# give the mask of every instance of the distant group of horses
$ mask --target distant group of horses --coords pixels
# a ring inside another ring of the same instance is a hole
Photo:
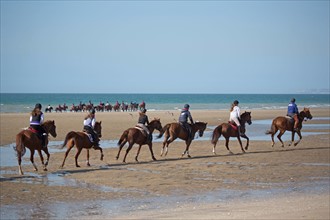
[[[147,127],[151,135],[157,129],[159,132],[158,138],[164,137],[163,145],[161,151],[161,156],[166,156],[168,152],[168,145],[178,138],[185,141],[186,148],[182,154],[181,158],[186,154],[190,159],[189,147],[193,140],[196,132],[201,138],[208,124],[204,122],[196,122],[190,125],[192,135],[180,124],[176,122],[170,123],[162,126],[160,119],[155,119],[151,121]],[[37,167],[34,162],[34,152],[38,151],[44,170],[46,171],[50,155],[47,147],[48,137],[46,141],[46,147],[42,147],[41,142],[37,134],[28,129],[22,131],[16,135],[16,143],[15,150],[16,150],[20,174],[24,175],[20,164],[26,148],[31,149],[30,160],[37,172]],[[245,124],[252,124],[251,112],[245,112],[241,114],[240,121],[243,135],[240,136],[236,126],[230,123],[223,123],[219,125],[213,130],[211,142],[213,146],[213,154],[217,154],[215,150],[218,140],[222,135],[225,139],[225,145],[228,151],[231,153],[228,145],[230,136],[237,138],[243,153],[248,149],[249,143],[249,139],[245,134],[246,129]],[[271,128],[266,134],[271,134],[272,146],[274,146],[274,135],[279,131],[278,137],[283,147],[285,146],[281,138],[285,131],[292,131],[292,136],[290,146],[294,141],[294,134],[297,133],[299,137],[298,141],[294,143],[295,147],[299,143],[302,137],[301,134],[302,122],[306,119],[312,119],[312,116],[308,108],[304,108],[304,110],[299,113],[298,117],[299,121],[298,126],[298,130],[294,130],[294,121],[290,118],[282,116],[277,117],[272,121]],[[75,165],[79,168],[78,158],[83,148],[87,149],[87,165],[90,166],[89,159],[89,150],[92,148],[101,152],[101,160],[103,160],[103,151],[101,147],[93,145],[87,133],[80,131],[70,131],[65,138],[62,148],[67,147],[61,167],[62,169],[66,159],[71,149],[75,146],[77,150],[75,157]],[[129,152],[136,143],[139,147],[135,159],[138,163],[138,158],[142,145],[148,145],[153,160],[156,160],[153,152],[152,141],[140,128],[134,127],[124,131],[118,142],[119,149],[116,158],[118,160],[122,149],[127,142],[129,144],[122,162],[126,162],[126,158]],[[56,137],[56,128],[55,121],[45,121],[42,126],[45,130],[47,134]],[[102,136],[102,129],[101,122],[97,122],[94,128],[100,138]],[[247,142],[244,151],[240,137],[246,138]],[[42,150],[46,153],[47,159],[45,163],[42,154]]]
[[[118,101],[113,105],[108,102],[107,103],[101,102],[97,105],[94,105],[90,100],[87,104],[83,103],[79,103],[78,105],[75,105],[74,102],[70,108],[64,103],[63,105],[59,105],[55,108],[51,106],[50,105],[45,108],[45,112],[47,112],[51,113],[52,111],[59,112],[65,112],[69,110],[71,112],[84,112],[89,111],[92,109],[99,112],[124,111],[137,111],[145,108],[146,105],[144,101],[139,104],[140,103],[134,102],[130,102],[129,104],[125,102],[119,103]]]

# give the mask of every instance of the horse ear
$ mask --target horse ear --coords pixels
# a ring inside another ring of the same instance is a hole
[[[53,124],[55,124],[55,121],[53,119]]]
[[[102,122],[103,121],[100,121],[100,125]]]

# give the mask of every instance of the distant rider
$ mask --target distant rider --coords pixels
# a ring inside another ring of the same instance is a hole
[[[299,121],[298,116],[299,113],[297,105],[295,103],[295,98],[292,98],[288,106],[287,115],[288,116],[292,117],[293,118],[295,122],[294,123],[294,131],[297,131],[298,129],[298,125]]]
[[[137,126],[143,128],[143,129],[146,133],[148,137],[148,140],[151,141],[152,141],[152,135],[146,125],[149,125],[149,120],[147,115],[146,114],[147,110],[145,109],[141,109],[143,110],[139,112],[139,117]]]
[[[95,123],[96,123],[95,114],[95,110],[93,109],[91,109],[89,113],[85,118],[83,124],[84,124],[84,128],[83,129],[88,133],[92,135],[93,143],[93,144],[95,147],[99,147],[99,140],[98,135],[94,129]]]
[[[238,107],[239,101],[237,100],[235,100],[232,104],[230,111],[230,116],[229,120],[232,124],[233,122],[237,125],[238,129],[237,128],[239,136],[241,136],[245,134],[242,131],[240,121],[240,110],[239,105]]]
[[[189,104],[185,104],[183,110],[182,108],[181,113],[179,117],[179,123],[186,129],[188,133],[188,137],[191,139],[193,139],[192,134],[191,126],[188,122],[188,117],[191,123],[191,124],[195,124],[194,123],[193,119],[189,110],[190,107]]]
[[[39,102],[35,106],[35,107],[31,113],[30,120],[30,127],[37,131],[38,133],[38,135],[42,142],[42,147],[45,148],[46,146],[45,140],[47,135],[46,132],[42,126],[41,126],[44,121],[44,115],[42,111],[41,112],[42,106]]]

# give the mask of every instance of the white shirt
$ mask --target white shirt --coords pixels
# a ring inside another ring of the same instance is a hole
[[[96,120],[95,121],[95,116],[93,119],[89,118],[85,119],[84,122],[84,126],[88,126],[94,128]]]
[[[239,119],[240,117],[240,108],[237,106],[236,105],[230,113],[230,119],[235,118]]]

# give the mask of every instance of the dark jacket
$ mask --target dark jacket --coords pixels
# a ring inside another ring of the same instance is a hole
[[[144,114],[141,114],[138,120],[138,123],[145,124],[149,125],[147,124],[149,124],[148,116]]]
[[[189,119],[192,124],[194,123],[191,115],[189,111],[190,110],[184,109],[181,111],[181,113],[179,118],[179,122],[182,123],[187,123],[188,121],[188,117]]]
[[[287,116],[288,114],[288,116],[292,116],[299,113],[297,105],[293,102],[290,102],[288,106]]]

